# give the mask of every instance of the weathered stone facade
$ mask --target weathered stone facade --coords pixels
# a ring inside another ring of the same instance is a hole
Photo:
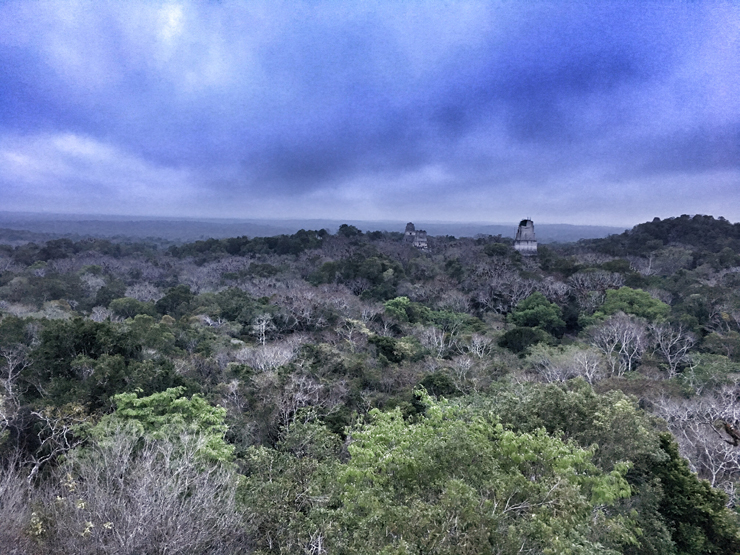
[[[428,249],[427,236],[427,232],[424,230],[418,230],[414,241],[413,246],[420,249]]]
[[[526,219],[520,222],[514,243],[514,249],[526,256],[535,256],[537,253],[537,243],[534,230],[534,225],[532,220]]]
[[[424,250],[428,250],[427,233],[425,230],[416,230],[414,224],[410,222],[406,226],[404,234],[404,242],[412,244],[415,247]]]
[[[413,243],[416,235],[415,227],[413,223],[409,222],[406,226],[404,236],[404,242]]]

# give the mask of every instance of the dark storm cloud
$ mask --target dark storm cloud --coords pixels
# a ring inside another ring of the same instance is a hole
[[[693,188],[727,192],[740,174],[740,47],[738,43],[739,7],[723,3],[669,4],[443,2],[299,3],[105,3],[9,2],[0,6],[0,159],[4,203],[20,208],[79,210],[81,200],[100,211],[182,210],[194,215],[261,215],[298,214],[303,210],[345,211],[347,217],[420,211],[432,218],[503,219],[513,209],[548,218],[546,207],[558,205],[558,215],[579,217],[576,201],[601,220],[640,221],[625,193],[640,196],[643,210],[701,211],[714,207],[688,194],[684,202],[665,203],[665,193],[675,181],[691,175]]]

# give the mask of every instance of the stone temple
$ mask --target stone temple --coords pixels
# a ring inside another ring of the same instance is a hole
[[[537,242],[535,236],[533,220],[528,219],[520,221],[514,243],[514,249],[526,256],[532,256],[537,255]]]
[[[410,243],[415,247],[424,250],[428,249],[427,236],[427,232],[424,230],[416,230],[413,223],[409,222],[406,226],[404,234],[404,242]]]

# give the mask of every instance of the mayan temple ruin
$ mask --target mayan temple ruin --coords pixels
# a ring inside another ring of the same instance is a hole
[[[428,250],[427,233],[425,230],[416,230],[413,223],[409,222],[406,226],[404,236],[404,242],[410,243],[415,247],[424,250]]]
[[[537,242],[535,236],[533,220],[528,219],[520,221],[514,243],[514,249],[526,256],[533,256],[537,254]]]

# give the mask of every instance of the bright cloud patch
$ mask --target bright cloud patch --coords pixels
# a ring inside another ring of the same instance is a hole
[[[53,210],[67,212],[82,207],[99,212],[119,213],[123,210],[130,214],[157,214],[172,213],[174,208],[184,205],[191,206],[196,191],[189,171],[158,166],[131,155],[115,147],[84,136],[66,133],[53,135],[17,136],[0,138],[0,173],[3,186],[3,204],[8,208],[29,211],[40,206],[48,207]]]

